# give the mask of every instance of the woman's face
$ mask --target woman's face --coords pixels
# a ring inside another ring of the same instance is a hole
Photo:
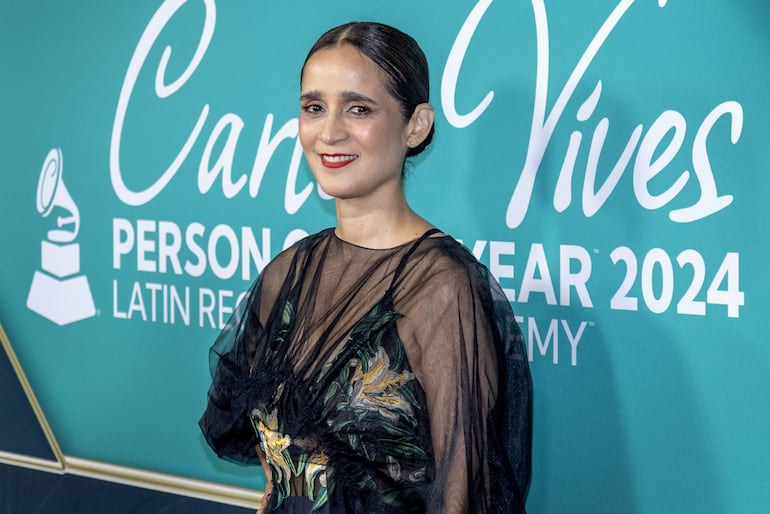
[[[384,74],[376,64],[350,45],[343,44],[318,51],[305,64],[301,86],[299,134],[306,158],[317,181],[326,193],[339,199],[360,198],[374,199],[378,194],[386,194],[401,186],[401,174],[410,126],[404,119],[398,101],[386,90]]]

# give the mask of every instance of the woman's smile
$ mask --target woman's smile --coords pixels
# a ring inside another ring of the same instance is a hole
[[[341,168],[354,161],[358,156],[349,154],[321,154],[321,161],[324,166],[328,168]]]

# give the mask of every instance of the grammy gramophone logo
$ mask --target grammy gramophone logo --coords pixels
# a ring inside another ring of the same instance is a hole
[[[44,217],[48,217],[57,207],[61,213],[56,219],[56,229],[47,231],[47,238],[41,241],[41,270],[35,271],[27,301],[27,308],[60,325],[64,325],[94,316],[96,312],[87,277],[80,274],[80,246],[75,240],[79,231],[80,219],[78,209],[66,188],[62,179],[63,160],[61,149],[55,147],[47,155],[42,168],[37,188],[36,203],[37,211]]]

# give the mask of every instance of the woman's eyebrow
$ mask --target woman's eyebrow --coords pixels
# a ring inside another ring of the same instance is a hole
[[[300,101],[316,101],[322,99],[323,95],[320,91],[310,91],[306,93],[305,93],[300,96]]]
[[[352,91],[344,91],[339,94],[345,101],[356,101],[368,103],[376,105],[378,104],[376,101],[360,93]]]
[[[352,91],[343,91],[339,94],[343,101],[363,102],[375,105],[378,105],[378,102],[368,96]],[[300,101],[316,101],[321,100],[325,97],[322,92],[317,90],[313,90],[302,94],[300,97]]]

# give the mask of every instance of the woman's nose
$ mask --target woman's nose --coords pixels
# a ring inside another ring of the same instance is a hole
[[[343,121],[339,115],[330,112],[324,120],[320,136],[320,138],[324,143],[331,144],[344,140],[347,136]]]

